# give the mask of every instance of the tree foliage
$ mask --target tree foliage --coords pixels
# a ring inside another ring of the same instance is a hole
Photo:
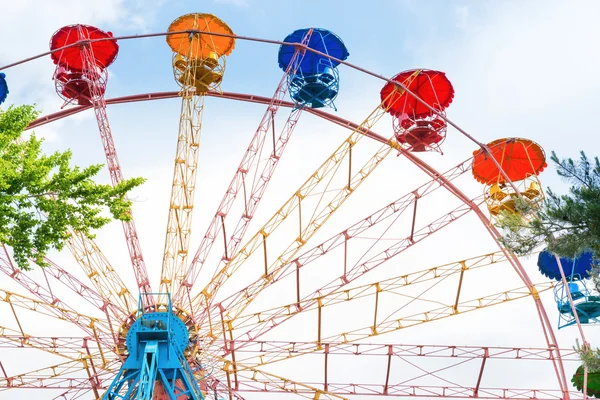
[[[591,250],[597,262],[600,255],[600,161],[597,156],[591,161],[582,150],[579,161],[569,158],[560,160],[553,151],[550,159],[556,166],[558,175],[571,184],[568,194],[559,195],[549,188],[546,193],[547,196],[541,207],[533,209],[525,201],[518,202],[517,207],[523,214],[531,215],[531,218],[523,219],[517,214],[505,214],[498,224],[503,230],[502,243],[518,255],[528,255],[537,247],[543,245],[550,251],[560,256],[573,258],[587,250]],[[599,287],[598,270],[597,264],[592,271],[592,276],[597,287]]]
[[[556,166],[558,175],[571,184],[568,194],[559,195],[550,189],[546,191],[547,196],[540,208],[521,200],[517,201],[516,207],[519,213],[503,213],[498,225],[503,231],[502,243],[518,255],[527,255],[541,245],[559,256],[573,258],[588,250],[592,250],[594,261],[590,274],[596,288],[600,292],[600,270],[598,266],[600,259],[600,162],[597,156],[592,162],[582,150],[578,162],[570,158],[560,160],[553,151],[550,159]],[[600,372],[600,349],[578,344],[575,348],[584,364],[590,372]],[[527,219],[521,216],[528,215]]]
[[[17,107],[12,107],[0,114],[0,241],[12,247],[17,266],[22,269],[29,269],[29,259],[33,259],[39,265],[45,265],[43,259],[50,249],[62,249],[71,229],[80,232],[93,239],[93,231],[105,225],[113,219],[126,220],[131,219],[130,212],[131,203],[126,197],[126,193],[144,182],[143,177],[126,180],[115,186],[95,183],[92,179],[102,168],[102,164],[81,168],[70,164],[72,155],[70,151],[56,152],[50,155],[43,154],[41,147],[42,142],[33,135],[27,140],[22,140],[21,136],[26,127],[39,115],[34,106],[25,105]]]
[[[593,349],[587,346],[581,345],[577,339],[576,342],[576,346],[574,346],[574,349],[579,355],[583,365],[587,367],[589,373],[593,373],[600,372],[600,348]]]

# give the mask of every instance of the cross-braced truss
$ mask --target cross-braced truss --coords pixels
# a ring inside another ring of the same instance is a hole
[[[267,394],[315,399],[345,399],[374,396],[437,398],[528,399],[565,399],[575,395],[569,390],[564,365],[578,363],[573,349],[559,349],[540,297],[554,287],[552,282],[533,283],[517,258],[503,249],[433,267],[402,257],[447,227],[455,227],[468,218],[479,218],[495,240],[499,235],[480,209],[484,196],[468,196],[458,188],[458,181],[471,170],[471,158],[442,173],[396,143],[372,131],[387,111],[385,99],[359,125],[319,110],[299,108],[285,101],[287,74],[294,74],[305,53],[304,38],[272,97],[208,92],[199,96],[184,86],[180,93],[163,93],[105,101],[103,92],[91,93],[92,103],[35,120],[33,128],[93,106],[96,115],[112,183],[117,184],[123,179],[107,117],[106,104],[182,96],[182,110],[159,291],[173,294],[173,311],[189,329],[192,344],[184,353],[206,396],[210,400],[256,398]],[[152,292],[133,220],[123,225],[137,286],[130,289],[96,242],[74,231],[66,244],[88,281],[84,282],[49,258],[40,281],[15,268],[9,247],[0,248],[0,267],[11,289],[0,286],[0,308],[9,316],[0,322],[0,398],[21,388],[53,390],[54,399],[102,398],[127,357],[125,338],[138,310],[135,291]],[[204,100],[212,96],[266,104],[264,115],[189,265],[188,260]],[[541,324],[545,347],[446,345],[441,333],[439,343],[393,344],[400,332],[411,332],[448,321],[459,321],[466,312],[483,319],[487,308],[516,303],[525,308],[528,298]],[[309,112],[352,132],[252,235],[246,235],[301,116]],[[429,177],[428,181],[378,209],[372,205],[353,220],[346,219],[323,238],[330,220],[392,153],[402,156]],[[547,372],[553,383],[515,388],[508,378],[502,387],[486,379],[497,369],[516,364],[528,363]],[[510,264],[520,281],[493,291],[474,292],[476,274],[494,275],[495,269]],[[25,322],[32,315],[69,324],[72,334],[47,335]],[[24,371],[10,355],[27,350],[44,356],[41,367]],[[281,107],[293,107],[286,121],[276,129],[276,115]],[[242,273],[254,277],[240,289],[232,281]],[[449,199],[431,209],[428,200],[449,192]],[[91,47],[82,47],[83,66],[92,61]],[[64,298],[79,297],[92,314]],[[215,264],[207,265],[212,250],[220,256]],[[350,381],[342,372],[361,370]],[[209,282],[200,282],[201,271],[208,271]],[[386,278],[369,277],[388,268]],[[372,139],[379,142],[374,152]]]

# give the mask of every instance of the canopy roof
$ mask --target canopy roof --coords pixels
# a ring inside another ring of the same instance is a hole
[[[401,83],[430,106],[439,111],[445,110],[453,100],[454,90],[451,83],[443,72],[431,70],[415,70],[413,69],[399,73],[391,79],[394,81]],[[404,113],[413,118],[421,118],[433,115],[432,111],[409,94],[403,91],[390,95],[397,86],[389,82],[381,90],[380,95],[385,107],[392,116],[399,116]]]
[[[547,165],[545,159],[545,154],[542,148],[536,143],[530,140],[521,138],[502,138],[487,144],[491,154],[487,156],[482,149],[477,150],[473,152],[474,157],[472,171],[473,175],[477,181],[484,184],[505,183],[506,181],[493,161],[492,158],[496,160],[511,181],[520,181],[531,175],[537,175],[542,172]]]
[[[313,32],[308,43],[308,47],[326,54],[340,60],[345,60],[349,57],[349,52],[341,39],[335,34],[329,30],[318,28],[313,28]],[[313,75],[323,70],[318,68],[319,63],[327,63],[326,65],[334,67],[340,63],[320,55],[310,52],[306,52],[299,66],[298,71],[305,75]],[[281,45],[279,50],[278,57],[279,67],[285,71],[289,64],[295,51],[295,46]],[[301,43],[308,32],[310,28],[296,30],[285,38],[283,42],[290,43]]]
[[[222,36],[218,36],[207,34],[195,34],[191,36],[187,33],[168,35],[166,38],[167,43],[173,51],[189,59],[202,59],[207,57],[212,52],[216,53],[218,57],[230,54],[234,48],[235,44],[235,38]],[[234,34],[230,27],[223,21],[214,15],[205,13],[194,13],[181,16],[171,23],[167,32],[176,32],[190,30],[198,30],[212,33],[233,35]]]
[[[9,92],[6,80],[6,76],[4,73],[0,72],[0,104],[2,104],[6,99]]]
[[[566,257],[561,257],[560,260],[566,278],[569,279],[571,275],[578,275],[582,279],[589,279],[590,277],[588,272],[592,267],[592,262],[593,254],[590,252],[585,252],[574,260]],[[545,250],[539,254],[537,263],[539,271],[545,276],[560,282],[562,279],[556,258],[553,253]]]
[[[105,32],[93,26],[77,24],[63,27],[58,30],[52,37],[50,43],[50,50],[55,50],[82,40],[86,40],[105,39],[113,37],[111,32]],[[90,44],[96,65],[102,69],[108,67],[115,59],[118,53],[119,47],[115,40],[105,40],[91,43]],[[51,57],[54,63],[73,71],[81,71],[83,68],[83,60],[81,48],[77,45],[70,48],[51,53]]]

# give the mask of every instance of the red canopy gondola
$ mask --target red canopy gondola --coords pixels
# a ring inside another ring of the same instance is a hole
[[[103,31],[97,28],[86,25],[72,25],[61,28],[52,36],[50,44],[50,50],[54,50],[77,42],[83,40],[105,39],[112,37],[112,33]],[[114,39],[90,43],[96,65],[102,69],[108,67],[115,59],[118,53],[118,45]],[[81,71],[83,68],[83,59],[81,49],[78,45],[52,53],[51,57],[54,63],[64,67],[72,71]]]
[[[536,143],[530,140],[521,138],[502,138],[487,144],[492,156],[500,165],[503,170],[511,181],[520,181],[531,175],[537,175],[542,172],[546,166],[544,150]],[[493,161],[491,157],[485,154],[482,149],[474,151],[474,155],[472,171],[473,175],[477,181],[484,184],[505,183],[506,181]]]
[[[400,73],[393,77],[393,81],[403,83],[409,90],[417,95],[429,105],[442,112],[452,101],[454,94],[454,90],[451,83],[443,72],[431,70],[410,70]],[[388,82],[383,88],[380,93],[385,108],[389,108],[389,113],[394,116],[398,116],[403,113],[407,113],[410,118],[421,118],[429,116],[433,114],[431,110],[419,102],[412,95],[405,93],[397,93],[392,95],[388,98],[396,86]]]

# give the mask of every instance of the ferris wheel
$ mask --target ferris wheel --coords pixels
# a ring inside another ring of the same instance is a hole
[[[584,261],[551,276],[546,262],[539,266],[543,274],[526,270],[516,256],[498,244],[499,233],[491,222],[509,213],[527,218],[519,202],[535,207],[545,198],[538,176],[546,166],[544,150],[528,138],[501,138],[484,146],[445,117],[454,97],[454,86],[442,71],[412,68],[383,81],[378,104],[357,124],[325,110],[336,110],[343,65],[374,75],[347,62],[349,53],[341,38],[327,29],[313,28],[295,30],[282,41],[262,40],[279,47],[278,64],[283,72],[272,97],[224,92],[220,86],[226,78],[226,61],[239,40],[260,40],[237,36],[225,22],[213,15],[194,13],[177,18],[162,35],[173,53],[171,63],[179,91],[105,99],[109,66],[117,59],[120,38],[93,26],[75,25],[60,28],[50,40],[51,57],[56,66],[53,80],[66,109],[33,121],[31,129],[93,108],[112,184],[121,182],[124,176],[109,121],[106,105],[180,97],[181,107],[159,282],[151,282],[148,266],[159,264],[144,257],[134,215],[122,226],[136,288],[125,283],[126,263],[120,259],[118,268],[95,241],[73,231],[66,245],[86,279],[48,259],[41,281],[16,268],[7,245],[0,250],[1,281],[19,285],[21,292],[1,289],[3,305],[12,312],[0,326],[0,347],[34,354],[49,353],[55,361],[13,374],[11,360],[1,356],[0,398],[13,398],[32,391],[38,399],[238,399],[275,398],[344,399],[389,397],[515,399],[564,399],[581,397],[577,357],[570,345],[560,348],[552,320],[557,314],[569,325],[598,321],[598,296],[582,284]],[[206,226],[192,226],[196,202],[203,119],[210,114],[211,98],[256,103],[266,108],[216,211]],[[267,199],[293,133],[303,114],[310,114],[349,132],[311,174],[293,177],[296,185],[276,206]],[[464,314],[482,314],[512,302],[532,310],[531,329],[539,333],[539,346],[461,345],[448,328]],[[379,199],[362,193],[361,211],[337,217],[389,155],[397,155],[416,167],[425,178],[398,198]],[[479,220],[481,229],[463,235],[488,235],[497,246],[436,265],[403,265],[402,255],[435,252],[435,238],[468,218]],[[442,152],[449,126],[472,139],[475,151],[454,167],[440,172],[424,159]],[[27,333],[23,312],[58,319],[68,326],[62,336]],[[472,275],[494,276],[501,265],[519,284],[494,291],[478,285],[468,287]],[[511,364],[543,365],[545,376],[513,384]],[[435,338],[430,342],[387,342],[422,326],[418,336]],[[378,134],[373,127],[391,116],[392,134]],[[570,309],[561,292],[580,293],[577,309]],[[554,291],[558,308],[547,309],[541,297]],[[599,393],[598,378],[587,379],[588,394]],[[0,101],[9,91],[0,72]],[[473,195],[458,186],[484,185]],[[573,277],[567,285],[555,283],[566,275]],[[199,242],[192,241],[192,230],[202,232]],[[63,300],[63,294],[81,299],[76,303]]]

